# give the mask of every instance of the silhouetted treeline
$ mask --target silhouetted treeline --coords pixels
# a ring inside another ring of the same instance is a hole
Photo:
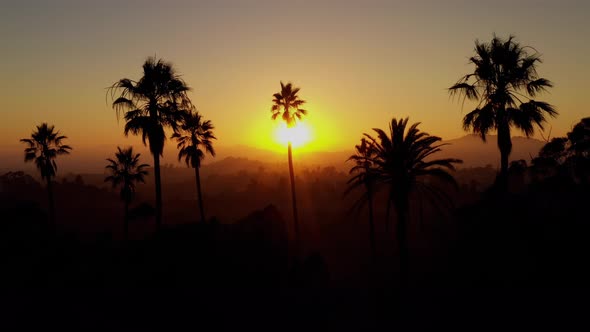
[[[175,182],[165,181],[166,219],[171,223],[162,237],[155,237],[153,219],[153,204],[150,185],[139,187],[130,222],[131,246],[124,251],[122,231],[123,205],[118,191],[91,185],[82,176],[54,183],[55,201],[58,213],[58,239],[47,236],[46,191],[33,177],[17,172],[1,175],[1,213],[4,225],[3,238],[4,253],[12,264],[26,264],[27,268],[7,269],[15,273],[13,281],[25,284],[33,282],[66,284],[70,282],[103,283],[115,284],[123,281],[110,275],[123,268],[134,270],[133,264],[151,264],[161,258],[165,276],[153,276],[154,271],[134,277],[148,284],[156,278],[171,279],[181,284],[206,270],[210,282],[225,282],[244,285],[250,282],[263,285],[260,273],[269,277],[268,264],[276,264],[275,280],[264,279],[269,285],[293,282],[286,258],[290,253],[287,238],[294,238],[284,219],[290,208],[287,174],[259,169],[255,171],[242,171],[232,175],[209,175],[202,180],[209,189],[205,197],[212,217],[204,225],[196,226],[196,195],[189,169],[184,177],[179,175],[180,168],[163,168],[163,179],[170,171],[181,177]],[[536,179],[530,166],[525,168],[524,179],[519,175],[511,177],[512,194],[501,198],[489,190],[496,170],[489,168],[457,170],[456,177],[460,185],[457,191],[449,190],[456,205],[446,212],[411,197],[409,240],[412,256],[410,272],[414,284],[491,285],[498,283],[509,285],[557,285],[568,281],[583,284],[587,271],[582,261],[590,252],[586,244],[588,188],[578,182],[552,178]],[[370,252],[364,213],[349,213],[355,197],[342,198],[348,175],[331,168],[301,169],[297,178],[301,201],[302,236],[305,244],[305,257],[318,252],[321,263],[312,273],[326,284],[363,286],[368,274]],[[377,251],[385,270],[382,283],[395,276],[394,253],[382,222],[376,225]],[[377,195],[375,199],[375,220],[384,220],[386,196]],[[215,269],[201,264],[222,264],[218,260],[231,264]],[[256,231],[246,225],[258,222]],[[254,210],[261,211],[246,218]],[[224,269],[236,269],[228,274]]]

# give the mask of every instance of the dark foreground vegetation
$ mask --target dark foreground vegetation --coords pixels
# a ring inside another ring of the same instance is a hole
[[[561,175],[534,180],[534,167],[511,176],[512,191],[499,196],[493,189],[477,191],[465,183],[453,195],[455,207],[444,212],[417,201],[411,202],[412,222],[409,231],[409,286],[399,289],[397,250],[381,222],[376,225],[377,253],[375,266],[371,257],[368,227],[360,213],[348,213],[353,200],[341,197],[347,175],[320,169],[313,181],[300,180],[299,189],[312,199],[303,204],[302,227],[305,250],[298,258],[292,252],[293,237],[284,216],[290,202],[288,194],[264,187],[264,181],[243,191],[223,194],[223,206],[217,207],[218,196],[205,197],[213,210],[236,209],[235,216],[198,223],[194,208],[197,199],[180,202],[165,197],[165,220],[186,220],[181,224],[166,224],[160,232],[155,232],[151,204],[138,204],[131,209],[130,240],[125,243],[122,230],[123,211],[119,193],[78,182],[55,183],[55,193],[59,224],[55,231],[48,226],[44,191],[40,184],[24,174],[6,174],[2,177],[1,212],[3,217],[2,246],[2,284],[13,292],[10,298],[62,297],[70,303],[65,305],[83,317],[96,317],[96,312],[125,312],[124,322],[149,312],[162,325],[187,323],[187,313],[199,309],[199,316],[221,319],[220,324],[240,325],[234,321],[223,321],[226,312],[232,312],[246,322],[259,324],[287,320],[289,325],[303,327],[311,321],[329,322],[347,327],[367,328],[389,323],[432,326],[433,321],[414,322],[423,314],[452,321],[456,314],[451,308],[482,318],[489,314],[469,306],[476,303],[487,310],[514,310],[513,314],[548,309],[534,303],[557,304],[548,301],[572,301],[585,294],[578,289],[588,287],[590,249],[587,204],[590,200],[588,186]],[[85,309],[75,306],[91,298],[96,300]],[[380,221],[385,217],[383,209],[377,207],[375,217]],[[387,198],[377,195],[375,206],[381,207]],[[34,301],[21,307],[40,306],[45,302]],[[506,299],[520,298],[523,308]],[[240,210],[258,209],[240,217]],[[176,317],[180,320],[170,323],[162,317]],[[264,201],[275,203],[265,207]]]

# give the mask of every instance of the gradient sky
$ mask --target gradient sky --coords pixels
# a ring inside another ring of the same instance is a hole
[[[219,145],[248,145],[261,148],[276,148],[269,109],[272,94],[278,90],[280,80],[291,81],[302,88],[299,96],[308,101],[309,116],[307,122],[313,131],[314,141],[309,150],[350,150],[362,135],[373,127],[385,128],[392,117],[410,116],[411,121],[421,121],[425,130],[448,139],[464,135],[460,120],[471,104],[462,109],[460,103],[449,98],[446,88],[473,68],[467,64],[475,39],[489,40],[494,32],[500,36],[515,34],[521,43],[533,46],[543,55],[544,63],[538,68],[541,75],[555,82],[555,88],[538,99],[550,102],[558,108],[560,116],[550,122],[553,136],[564,135],[581,117],[590,115],[586,99],[588,89],[586,81],[590,74],[590,1],[320,1],[47,1],[22,1],[3,1],[0,5],[0,146],[22,149],[18,139],[29,135],[35,125],[44,121],[52,123],[70,138],[69,143],[80,150],[98,144],[137,144],[137,140],[122,136],[123,124],[117,120],[105,97],[105,88],[121,77],[140,78],[142,62],[151,54],[171,61],[193,89],[191,97],[200,111],[216,125]]]

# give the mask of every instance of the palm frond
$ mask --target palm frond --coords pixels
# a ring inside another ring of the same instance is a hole
[[[526,84],[526,89],[529,95],[533,97],[535,97],[538,93],[547,91],[547,88],[550,88],[554,86],[552,82],[544,78],[541,78],[531,81]]]
[[[459,82],[461,83],[457,83],[449,88],[449,90],[452,96],[459,94],[460,95],[464,95],[467,99],[471,100],[475,100],[479,99],[479,94],[475,85],[470,84],[463,82]]]

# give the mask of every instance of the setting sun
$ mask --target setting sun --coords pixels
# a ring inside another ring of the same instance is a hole
[[[294,147],[298,147],[302,146],[311,141],[311,135],[309,127],[303,122],[298,122],[295,126],[290,128],[283,122],[277,125],[275,133],[276,138],[278,142],[286,146],[290,141]]]

